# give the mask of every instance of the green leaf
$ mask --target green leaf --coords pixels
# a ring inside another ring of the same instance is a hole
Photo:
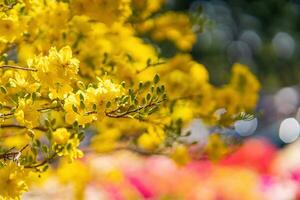
[[[111,102],[109,100],[106,104],[106,108],[110,108],[111,106]]]
[[[52,119],[51,121],[51,125],[54,126],[56,122],[56,119]]]
[[[157,111],[158,111],[158,106],[156,106],[152,108],[148,111],[148,115],[150,115]]]
[[[129,98],[129,96],[124,96],[121,102],[121,104],[123,104],[127,102],[128,102]]]
[[[166,100],[167,98],[167,94],[164,94],[162,98],[162,100]]]
[[[163,84],[161,87],[161,92],[164,93],[165,91],[165,86]]]
[[[155,75],[153,80],[154,84],[157,84],[160,80],[160,78],[158,74]]]
[[[45,123],[46,127],[51,127],[51,124],[49,120],[47,119],[45,119]]]
[[[150,89],[153,94],[154,91],[154,86],[152,85]]]
[[[48,171],[46,170],[50,167],[47,165],[45,165],[42,170],[42,172]]]
[[[26,93],[24,96],[25,99],[28,99],[32,96],[31,95],[30,93]]]
[[[148,68],[151,64],[151,58],[148,58],[146,64],[146,65]]]
[[[7,94],[7,90],[3,85],[2,87],[1,85],[0,90],[3,94]]]
[[[79,127],[79,125],[77,121],[75,121],[72,126],[73,126],[74,129],[78,129]]]
[[[48,149],[49,150],[47,146],[45,145],[42,146],[42,150],[44,153],[48,153]]]
[[[149,92],[146,97],[146,99],[148,102],[151,98],[151,94]]]
[[[80,89],[84,89],[85,88],[85,84],[81,81],[78,81],[77,84]]]
[[[32,92],[32,99],[34,102],[37,98],[37,95],[35,91],[33,94]]]
[[[66,147],[68,151],[71,151],[72,149],[72,144],[70,143],[68,143]]]
[[[140,92],[143,88],[143,82],[139,82],[139,88],[138,86],[139,90]]]
[[[106,64],[108,59],[108,53],[106,51],[104,54],[104,58],[103,59],[102,64]]]
[[[84,137],[85,139],[84,132],[80,132],[78,135],[78,139],[81,141],[83,141]]]
[[[40,141],[36,139],[35,142],[38,148],[39,147],[41,146],[41,142]]]
[[[184,135],[185,137],[190,136],[192,132],[191,131],[187,131]]]
[[[151,83],[152,82],[148,81],[146,83],[145,81],[143,88],[145,89],[149,87]]]
[[[124,80],[123,82],[122,80],[121,85],[124,89],[125,88],[126,84]]]
[[[74,105],[72,105],[72,108],[75,113],[78,113],[78,110],[76,106]]]
[[[160,87],[157,87],[156,90],[156,92],[158,95],[162,93]]]
[[[79,97],[80,95],[80,100],[83,101],[84,101],[84,97],[82,93],[80,93]]]
[[[128,61],[131,62],[133,62],[133,58],[130,54],[126,54],[127,58],[128,56]]]
[[[80,107],[83,109],[85,109],[85,105],[83,101],[80,101]]]

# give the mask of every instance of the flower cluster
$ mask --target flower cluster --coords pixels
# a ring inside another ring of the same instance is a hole
[[[188,14],[161,10],[165,0],[65,0],[12,0],[0,2],[0,158],[4,165],[0,170],[0,175],[15,180],[4,193],[0,193],[1,198],[15,198],[25,191],[27,174],[24,170],[39,173],[46,172],[50,164],[60,158],[70,161],[82,157],[83,153],[93,151],[100,153],[123,149],[127,149],[147,155],[162,153],[183,164],[189,161],[187,147],[189,133],[184,131],[192,120],[200,118],[210,126],[222,126],[230,127],[241,112],[250,112],[254,109],[258,98],[259,82],[246,66],[236,63],[232,69],[232,76],[228,83],[222,86],[215,86],[209,82],[209,74],[205,66],[192,58],[189,52],[196,41],[196,35],[193,28],[193,22]],[[174,55],[166,57],[162,52],[160,46],[165,42],[174,43]],[[220,114],[215,113],[221,109],[226,110]],[[84,147],[80,149],[82,140]],[[209,145],[206,149],[210,151]]]
[[[59,188],[67,188],[71,183],[74,192],[72,194],[76,197],[83,197],[88,200],[95,195],[110,199],[120,198],[127,199],[149,199],[153,198],[158,199],[170,198],[175,199],[188,199],[211,200],[220,198],[225,200],[240,199],[250,200],[255,199],[270,200],[277,199],[298,199],[300,182],[299,179],[299,159],[296,159],[299,152],[299,141],[283,149],[278,149],[268,142],[264,140],[250,139],[238,148],[232,154],[216,163],[206,160],[190,160],[186,166],[179,166],[172,160],[164,156],[142,157],[126,152],[119,152],[112,155],[99,156],[91,155],[86,159],[69,165],[63,163],[57,172],[52,174],[54,177],[58,177],[60,181],[54,182]],[[49,190],[43,187],[38,190],[32,191],[31,195],[40,192],[39,190],[43,190],[43,194]],[[177,156],[185,151],[180,146],[177,150]],[[61,197],[65,194],[61,192],[54,195]],[[78,178],[81,178],[82,182],[77,182]],[[84,173],[78,173],[78,169]]]

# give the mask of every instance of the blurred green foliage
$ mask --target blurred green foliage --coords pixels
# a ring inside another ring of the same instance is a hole
[[[235,62],[246,64],[254,71],[262,83],[264,89],[269,91],[281,87],[289,85],[297,85],[300,81],[300,62],[299,51],[300,29],[300,1],[272,0],[221,0],[217,1],[181,0],[169,0],[167,6],[170,8],[185,11],[196,12],[201,7],[204,13],[198,13],[208,18],[212,22],[213,26],[209,26],[203,33],[198,34],[198,42],[192,52],[195,59],[206,65],[210,73],[212,82],[218,85],[227,81],[229,76],[230,66]]]

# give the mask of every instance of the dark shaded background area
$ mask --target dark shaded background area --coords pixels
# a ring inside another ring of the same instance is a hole
[[[240,62],[249,65],[259,78],[265,90],[272,91],[279,87],[293,85],[300,82],[299,46],[300,34],[300,1],[272,0],[229,0],[225,1],[184,0],[168,0],[168,7],[178,10],[195,11],[202,7],[202,15],[208,18],[211,22],[203,33],[198,34],[198,42],[193,51],[193,57],[206,65],[211,73],[211,79],[213,83],[218,84],[225,82],[228,78],[228,72],[233,62]]]
[[[258,130],[255,135],[259,137],[263,136],[268,138],[278,145],[283,145],[283,143],[278,137],[278,130],[281,121],[288,117],[294,117],[300,122],[300,113],[298,109],[300,105],[300,90],[298,86],[300,82],[300,56],[299,52],[300,32],[300,1],[295,0],[291,1],[283,0],[214,0],[210,1],[198,0],[167,0],[167,8],[184,11],[188,11],[208,21],[204,27],[204,31],[198,34],[198,40],[192,52],[194,58],[205,65],[209,71],[211,82],[216,85],[220,85],[228,81],[232,64],[236,62],[247,64],[259,79],[262,85],[261,97],[257,110],[262,111],[263,115],[259,119],[259,125]]]

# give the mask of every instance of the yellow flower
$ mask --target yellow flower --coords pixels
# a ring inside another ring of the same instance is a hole
[[[66,156],[70,162],[73,162],[74,160],[75,159],[83,157],[84,154],[83,153],[78,147],[80,143],[79,138],[78,140],[77,136],[72,137],[74,138],[68,140],[67,144],[64,146],[62,150],[60,150],[57,152],[58,156]]]
[[[81,95],[85,99],[86,95],[81,91],[79,91],[75,94],[73,93],[68,96],[65,100],[64,109],[66,112],[66,114],[65,119],[68,124],[72,124],[76,121],[77,121],[79,125],[84,125],[90,123],[95,120],[97,119],[95,113],[93,113],[89,114],[90,111],[94,111],[92,109],[92,104],[88,105],[86,105],[84,101],[81,100]]]
[[[0,40],[3,40],[8,42],[12,42],[18,37],[22,34],[19,23],[18,19],[14,17],[0,15]]]
[[[224,141],[221,137],[220,134],[214,133],[209,136],[208,142],[205,147],[205,153],[207,153],[210,158],[211,159],[215,161],[219,160],[221,158],[229,152],[229,146],[228,148]]]
[[[75,161],[71,163],[67,162],[66,160],[62,160],[57,170],[57,174],[60,181],[65,184],[71,184],[73,188],[75,195],[74,199],[84,199],[84,192],[86,188],[86,185],[91,178],[91,174],[90,169],[88,166],[83,163],[79,161]]]
[[[49,90],[50,94],[49,92],[49,98],[51,99],[55,99],[57,98],[62,99],[66,98],[69,93],[73,91],[73,89],[70,85],[66,84],[56,84],[56,86],[54,87],[50,87]]]
[[[76,120],[80,125],[84,125],[90,123],[96,119],[100,120],[104,115],[104,103],[110,100],[112,100],[116,97],[122,95],[123,89],[121,85],[118,85],[107,79],[101,80],[103,79],[98,78],[98,83],[96,87],[88,87],[86,91],[79,91],[75,94],[73,93],[68,96],[65,100],[64,109],[66,112],[66,122],[70,124],[74,123]],[[94,106],[96,106],[97,110],[94,110]]]
[[[13,77],[9,79],[10,87],[13,88],[13,92],[16,93],[22,91],[24,92],[25,91],[29,93],[32,93],[37,91],[37,90],[40,86],[40,84],[34,81],[30,73],[29,73],[25,71],[17,71],[15,72]]]
[[[72,79],[76,78],[76,74],[78,73],[79,67],[79,60],[78,60],[72,56],[72,51],[70,47],[71,46],[65,46],[59,50],[59,52],[55,49],[57,48],[52,48],[49,50],[49,54],[48,59],[49,57],[49,63],[51,70],[56,70],[56,75],[58,75],[61,79],[66,78]]]
[[[187,54],[179,54],[174,57],[165,65],[159,67],[158,72],[162,78],[162,83],[164,83],[169,97],[175,98],[187,96],[192,95],[201,95],[202,93],[206,95],[207,91],[207,87],[209,84],[209,76],[208,72],[204,66],[192,60],[191,56]]]
[[[16,119],[20,124],[25,126],[30,129],[35,127],[38,126],[39,122],[40,114],[38,110],[39,108],[39,104],[38,106],[36,102],[33,102],[31,98],[27,99],[19,98],[18,103],[18,105],[15,111],[14,115]]]
[[[116,148],[118,139],[120,138],[121,134],[120,130],[117,128],[110,128],[106,130],[105,130],[93,137],[91,146],[98,152],[102,153],[104,152],[108,152],[113,150]]]
[[[76,14],[81,15],[86,15],[95,20],[97,20],[106,24],[110,25],[116,22],[123,22],[131,15],[131,11],[130,4],[131,0],[116,0],[112,1],[108,0],[72,0],[71,3],[71,7],[73,11],[75,11]]]
[[[72,52],[70,46],[65,46],[59,51],[56,50],[56,48],[50,48],[48,56],[38,56],[33,59],[28,59],[27,63],[30,68],[36,68],[37,72],[32,73],[36,80],[40,81],[43,89],[50,92],[49,96],[51,99],[58,98],[62,99],[67,97],[66,96],[74,89],[70,86],[72,81],[77,79],[77,75],[79,68],[79,61],[72,57]]]
[[[111,100],[116,97],[122,95],[123,91],[124,93],[122,86],[114,83],[111,80],[107,79],[102,79],[98,78],[98,82],[99,80],[97,87],[97,91],[98,95],[102,95],[102,96],[101,100],[102,98],[105,102],[107,100]],[[98,100],[99,102],[99,99]]]
[[[138,139],[138,146],[146,150],[151,151],[152,151],[158,148],[160,144],[162,144],[163,143],[165,138],[165,134],[163,130],[160,128],[152,126],[149,126],[146,133],[142,134]]]
[[[158,41],[170,40],[175,43],[176,47],[181,50],[186,51],[191,50],[192,46],[196,41],[196,36],[192,29],[192,25],[187,15],[183,14],[179,14],[174,12],[168,12],[153,19],[152,23],[147,22],[140,25],[139,30],[146,32],[150,32],[152,38]],[[146,29],[144,26],[144,24],[148,27]]]
[[[190,159],[190,158],[187,147],[184,147],[186,146],[180,144],[180,145],[175,146],[175,148],[172,153],[171,156],[171,157],[177,164],[182,165],[186,164]]]
[[[177,103],[172,114],[172,119],[176,120],[180,119],[184,122],[187,122],[191,120],[192,118],[193,120],[193,111],[192,104],[186,103]]]
[[[238,63],[233,65],[232,72],[233,74],[230,82],[230,86],[237,90],[240,94],[241,98],[241,102],[244,108],[248,110],[253,109],[255,106],[257,102],[258,98],[258,93],[260,89],[260,84],[256,77],[252,74],[247,66]]]
[[[135,17],[139,18],[144,19],[148,17],[153,13],[159,10],[161,7],[165,2],[165,0],[132,0],[132,4],[135,10],[137,16]]]
[[[209,76],[208,72],[204,66],[204,65],[194,62],[191,64],[190,73],[190,74],[193,79],[197,84],[201,84],[206,83],[209,81]]]
[[[217,106],[219,108],[225,108],[228,115],[229,114],[231,116],[238,113],[241,109],[242,109],[241,104],[242,103],[240,98],[241,98],[238,92],[234,88],[227,86],[222,87],[224,88],[216,89],[215,91]]]
[[[28,174],[23,168],[23,167],[19,166],[15,163],[11,161],[9,161],[6,165],[1,168],[0,169],[0,189],[1,187],[0,194],[0,199],[19,199],[22,194],[28,190],[27,185],[24,179]]]
[[[63,145],[67,143],[70,137],[70,134],[66,128],[59,128],[55,130],[52,134],[54,142],[60,145]]]

